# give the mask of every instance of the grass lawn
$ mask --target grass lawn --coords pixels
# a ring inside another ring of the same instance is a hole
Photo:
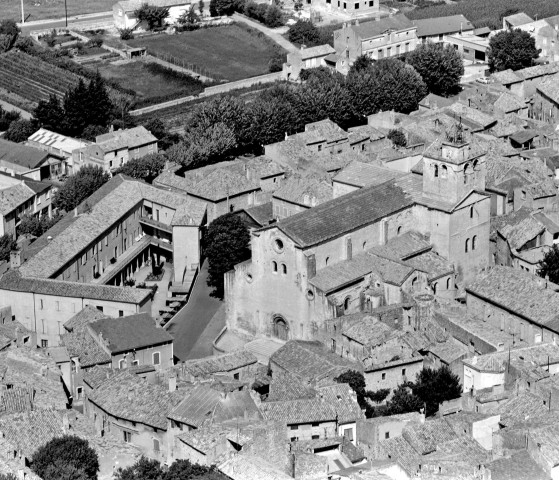
[[[140,99],[169,95],[184,89],[183,83],[179,80],[166,78],[162,75],[153,74],[145,68],[143,62],[132,62],[127,64],[115,65],[108,63],[94,65],[104,78],[115,80],[125,87],[136,91]],[[190,93],[186,92],[185,96]]]
[[[27,21],[31,21],[43,19],[50,19],[63,18],[65,14],[64,5],[64,0],[24,0],[24,10]],[[111,11],[115,0],[67,0],[68,16],[73,16],[107,11]],[[19,22],[21,19],[21,4],[20,0],[0,0],[0,10],[2,18],[12,18]]]
[[[171,36],[163,35],[135,39],[128,42],[133,47],[143,46],[147,47],[148,51],[160,56],[164,54],[171,55],[182,61],[202,67],[208,71],[208,75],[214,78],[233,81],[260,75],[268,73],[268,62],[274,56],[276,44],[259,32],[251,32],[235,24],[218,27],[203,29]]]

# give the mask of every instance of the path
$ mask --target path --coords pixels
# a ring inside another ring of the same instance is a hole
[[[205,331],[214,315],[222,304],[220,300],[209,296],[213,288],[207,287],[207,279],[208,275],[207,266],[207,262],[205,262],[192,289],[188,303],[175,316],[166,330],[174,336],[174,355],[181,360],[185,360],[189,358],[192,351],[203,352],[201,356],[211,355],[211,343],[216,337],[209,339]]]
[[[291,43],[280,34],[273,29],[269,28],[258,22],[252,20],[242,15],[236,13],[232,15],[233,19],[237,21],[242,22],[260,31],[270,38],[279,45],[290,53],[294,53],[300,51],[297,47]]]
[[[32,118],[32,115],[28,112],[3,100],[0,99],[0,105],[4,110],[9,111],[15,111],[19,112],[22,119],[29,120]]]
[[[65,18],[60,18],[58,19],[52,19],[31,21],[23,24],[19,23],[18,24],[24,34],[28,34],[32,31],[39,30],[49,30],[55,28],[62,28],[66,26]],[[68,17],[68,27],[78,24],[88,24],[95,25],[101,22],[112,21],[113,17],[112,11],[107,12],[102,12]]]

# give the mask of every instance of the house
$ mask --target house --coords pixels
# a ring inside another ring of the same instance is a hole
[[[557,28],[559,21],[559,16],[545,18],[530,21],[517,26],[515,28],[528,32],[533,39],[535,40],[536,48],[540,50],[539,57],[537,61],[542,63],[559,61],[559,56],[558,33]],[[506,16],[503,21],[507,18]]]
[[[74,151],[92,143],[85,140],[72,138],[43,128],[41,128],[28,138],[25,144],[42,150],[65,159],[65,164],[66,170],[59,172],[63,174],[74,174],[72,159]]]
[[[343,14],[354,18],[361,16],[374,16],[371,14],[375,14],[379,19],[380,5],[379,0],[315,0],[307,0],[307,4],[315,6],[319,9],[326,10],[335,14]]]
[[[300,78],[300,74],[303,69],[316,68],[327,65],[325,59],[336,53],[335,49],[328,44],[307,48],[302,44],[300,51],[287,53],[287,62],[283,64],[282,78],[291,81],[298,81]]]
[[[531,108],[531,117],[544,122],[551,124],[555,126],[559,121],[559,89],[558,85],[559,81],[559,74],[554,74],[556,75],[549,76],[536,87],[536,93]]]
[[[161,173],[154,181],[154,185],[198,201],[207,203],[207,220],[209,224],[219,216],[266,203],[270,201],[272,192],[280,186],[285,176],[285,169],[267,156],[261,156],[250,159],[240,159],[220,163],[182,172],[178,166],[173,166]]]
[[[450,35],[459,34],[467,32],[473,32],[474,28],[472,23],[462,15],[454,15],[450,16],[415,20],[414,23],[417,27],[417,34],[418,40],[422,43],[432,42],[437,43],[442,43],[444,35]]]
[[[403,15],[397,15],[380,20],[362,23],[356,20],[355,24],[345,23],[342,28],[334,32],[334,47],[338,56],[347,60],[347,71],[358,56],[365,55],[375,60],[397,56],[415,50],[418,41],[417,32],[417,26]]]
[[[333,192],[333,198],[337,198],[348,193],[355,191],[361,188],[382,184],[386,181],[402,177],[406,173],[372,163],[365,163],[358,161],[354,161],[348,165],[332,178]]]
[[[134,29],[138,27],[140,23],[135,15],[135,11],[141,7],[144,2],[137,0],[121,0],[112,6],[114,26],[118,29]],[[184,0],[151,0],[147,3],[151,6],[161,7],[169,9],[169,16],[165,19],[166,23],[174,24],[182,14],[189,11],[192,7],[192,3]]]
[[[544,81],[547,77],[554,75],[559,72],[559,62],[551,62],[553,63],[539,65],[515,71],[507,70],[492,74],[492,79],[497,83],[503,86],[522,99],[527,100],[531,98],[536,92],[538,85]]]
[[[52,216],[52,209],[51,202],[53,194],[53,185],[47,182],[36,181],[22,175],[8,174],[0,171],[0,235],[9,234],[16,238],[18,227],[21,222],[21,217],[25,215],[36,216]]]
[[[120,369],[137,366],[153,365],[156,370],[166,370],[174,364],[173,343],[173,338],[166,330],[159,328],[149,314],[145,313],[117,318],[103,318],[89,322],[86,328],[91,336],[111,358],[111,367]]]
[[[558,286],[540,277],[519,269],[501,266],[495,266],[466,287],[468,312],[508,332],[515,332],[520,340],[524,340],[530,345],[554,341],[559,333],[556,323],[556,305],[559,305]]]
[[[153,154],[158,152],[157,140],[144,126],[139,126],[128,129],[113,131],[96,137],[94,142],[72,151],[73,172],[76,173],[82,167],[86,165],[98,166],[108,173],[122,166],[130,160],[137,159],[149,154]],[[138,8],[141,4],[137,2]],[[134,3],[132,2],[122,2],[125,3]]]
[[[515,14],[502,17],[502,26],[503,30],[517,28],[523,25],[533,22],[533,19],[523,12],[520,12]]]
[[[66,173],[65,160],[63,156],[45,151],[40,149],[8,141],[0,138],[0,171],[22,175],[34,181],[40,181],[57,177]]]
[[[84,412],[93,422],[98,433],[102,436],[107,432],[118,437],[122,442],[134,445],[147,457],[160,461],[167,462],[172,448],[172,439],[167,435],[168,425],[167,416],[170,411],[180,403],[184,396],[184,392],[158,384],[150,384],[145,380],[126,369],[113,375],[109,375],[87,394],[84,401]]]
[[[202,381],[210,379],[215,375],[226,376],[238,381],[250,381],[255,378],[258,367],[257,359],[253,354],[246,350],[239,350],[220,355],[216,355],[205,358],[185,361],[181,365],[180,369],[186,371],[186,377],[192,381]]]

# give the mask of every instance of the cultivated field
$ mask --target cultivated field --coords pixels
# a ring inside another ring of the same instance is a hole
[[[419,8],[410,12],[406,12],[406,16],[412,20],[461,14],[474,23],[475,27],[487,26],[491,26],[495,28],[499,28],[501,24],[501,15],[506,14],[506,15],[517,12],[524,12],[533,18],[537,15],[538,19],[559,15],[559,0],[531,0],[528,2],[525,0],[462,0],[455,3],[431,6],[424,8]]]
[[[151,53],[162,58],[166,55],[171,55],[180,60],[202,67],[207,70],[209,75],[221,80],[233,81],[268,73],[268,63],[275,53],[275,44],[262,34],[250,31],[237,25],[232,25],[203,29],[171,36],[165,35],[160,35],[135,39],[127,43],[133,47],[144,46]]]
[[[27,21],[31,21],[43,19],[48,19],[63,18],[65,14],[64,7],[64,0],[24,0],[24,11]],[[69,17],[79,15],[109,11],[111,10],[115,0],[67,0],[68,14]],[[19,22],[21,19],[21,2],[18,0],[0,0],[0,10],[2,18],[12,18]]]
[[[150,104],[150,98],[156,101],[163,101],[181,96],[186,96],[199,93],[203,90],[203,86],[194,84],[188,85],[182,78],[172,78],[168,75],[165,75],[149,69],[144,62],[137,61],[123,64],[105,63],[97,64],[93,67],[100,72],[103,78],[112,80],[117,82],[128,89],[134,90],[137,94],[137,101],[141,104]]]
[[[75,86],[79,80],[78,76],[22,52],[16,50],[12,50],[0,56],[0,87],[21,97],[32,102],[36,102],[48,98],[51,93],[61,96],[71,87]]]

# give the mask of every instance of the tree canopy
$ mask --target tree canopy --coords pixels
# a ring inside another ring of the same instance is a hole
[[[365,414],[367,418],[375,416],[375,408],[371,402],[378,403],[382,402],[390,393],[390,389],[383,389],[373,392],[366,389],[366,384],[364,376],[361,372],[350,370],[335,378],[335,381],[339,383],[347,383],[356,394],[358,403],[361,409],[365,410]]]
[[[535,59],[537,59],[541,50],[536,48],[535,39],[530,33],[519,29],[502,31],[491,38],[489,45],[488,63],[491,71],[501,71],[509,69],[517,70],[529,67],[533,65]]]
[[[224,291],[224,274],[230,270],[237,264],[250,258],[250,235],[248,229],[239,216],[232,213],[228,213],[219,217],[212,222],[209,226],[206,237],[206,253],[208,260],[208,286],[215,288],[212,295],[223,299]]]
[[[440,369],[423,368],[417,377],[412,388],[414,394],[425,404],[427,417],[437,413],[440,404],[445,401],[451,400],[460,397],[462,392],[462,388],[459,377],[452,372],[447,365],[443,365]]]
[[[32,119],[32,120],[19,119],[11,123],[10,124],[4,136],[5,139],[13,142],[20,143],[25,141],[34,133],[39,129],[39,127],[36,120]]]
[[[131,177],[143,180],[150,184],[163,170],[167,160],[163,154],[156,153],[152,153],[136,159],[131,159],[121,167],[114,171],[114,175],[121,174],[127,175]]]
[[[17,244],[12,235],[10,234],[5,234],[0,237],[0,261],[10,261],[10,252],[16,248]]]
[[[6,52],[12,48],[16,42],[21,32],[14,19],[4,19],[0,21],[0,53]]]
[[[142,457],[133,465],[126,468],[119,468],[114,475],[114,480],[224,480],[227,478],[213,466],[205,466],[192,463],[188,460],[177,460],[167,469],[161,466],[158,461]]]
[[[555,283],[559,283],[559,247],[557,244],[553,244],[551,248],[545,253],[544,258],[540,262],[538,266],[537,274],[544,278],[548,278],[551,282]]]
[[[96,480],[99,469],[99,462],[97,454],[89,445],[87,441],[79,437],[70,435],[65,435],[51,440],[37,450],[31,460],[31,469],[40,477],[45,480],[64,480],[68,479],[83,480]]]
[[[136,9],[134,13],[135,17],[141,22],[146,22],[149,30],[154,30],[155,28],[162,27],[165,20],[169,15],[169,8],[150,5],[146,2],[141,5],[140,8]]]
[[[392,129],[387,133],[387,138],[391,140],[394,145],[400,147],[405,147],[407,144],[407,140],[405,135],[401,129]]]
[[[319,44],[321,40],[321,32],[312,22],[304,20],[299,20],[289,28],[287,35],[290,42],[297,44],[303,44],[307,46],[313,46]]]
[[[459,52],[450,45],[443,46],[442,44],[434,43],[427,43],[419,46],[407,56],[407,61],[420,75],[429,91],[434,94],[446,97],[456,94],[460,91],[460,80],[464,73],[464,67],[462,58]]]
[[[109,180],[110,176],[100,167],[96,166],[86,165],[79,170],[75,175],[70,176],[58,190],[53,198],[52,203],[54,207],[67,212],[71,211]]]
[[[21,222],[17,229],[18,235],[24,235],[28,234],[36,237],[40,237],[44,233],[60,220],[61,216],[57,215],[51,218],[46,215],[40,217],[33,215],[27,215],[29,214],[21,216]]]
[[[366,55],[359,55],[355,60],[351,66],[348,74],[352,74],[361,72],[370,68],[374,62],[372,58]]]
[[[11,123],[20,119],[20,113],[16,111],[12,110],[4,110],[0,104],[0,131],[7,131]]]

